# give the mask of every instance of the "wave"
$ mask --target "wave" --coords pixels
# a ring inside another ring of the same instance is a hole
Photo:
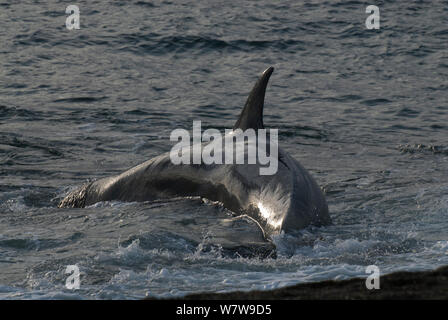
[[[399,145],[398,148],[399,149],[401,153],[408,153],[412,154],[417,153],[431,155],[448,155],[448,147],[446,146],[429,145],[419,144],[407,144],[403,145]]]

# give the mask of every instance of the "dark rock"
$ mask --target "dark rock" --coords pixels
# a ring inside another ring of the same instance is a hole
[[[416,272],[398,272],[386,275],[380,277],[380,289],[375,289],[367,290],[365,283],[367,278],[360,278],[338,281],[331,280],[314,283],[308,283],[267,291],[261,291],[218,293],[201,293],[188,295],[182,298],[186,300],[212,300],[216,299],[223,300],[266,300],[273,299],[277,300],[290,299],[314,299],[322,300],[335,299],[339,300],[344,299],[448,299],[448,266],[444,266],[434,271]]]

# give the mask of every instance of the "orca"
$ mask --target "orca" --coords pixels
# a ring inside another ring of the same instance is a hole
[[[260,174],[261,163],[217,164],[184,164],[174,164],[170,157],[170,152],[164,153],[118,175],[104,178],[85,184],[69,194],[59,203],[59,207],[86,207],[102,201],[148,201],[182,197],[200,197],[213,201],[218,201],[237,216],[245,215],[255,220],[263,230],[267,238],[282,232],[291,232],[313,225],[319,226],[331,224],[327,202],[321,189],[308,171],[297,161],[282,149],[275,145],[278,149],[278,166],[275,174],[265,175]],[[266,88],[274,68],[270,67],[264,71],[251,91],[231,134],[236,135],[243,134],[249,129],[257,130],[264,129],[263,112]],[[274,146],[272,141],[268,141],[266,148],[270,150]],[[192,153],[193,145],[187,147],[184,151]],[[236,148],[242,152],[247,153],[248,148]],[[246,145],[251,142],[241,139]]]

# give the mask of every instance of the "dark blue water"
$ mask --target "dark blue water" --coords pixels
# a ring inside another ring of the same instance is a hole
[[[81,29],[68,31],[65,27],[67,1],[29,1],[0,1],[0,298],[67,298],[112,299],[151,296],[177,296],[192,292],[267,289],[303,282],[366,276],[365,267],[375,263],[383,274],[398,270],[422,270],[448,264],[448,98],[448,1],[375,1],[380,9],[380,30],[367,30],[365,25],[367,1],[227,1],[223,3],[204,1],[79,1]],[[173,147],[168,135],[176,128],[191,129],[193,120],[202,120],[203,128],[231,129],[257,76],[270,65],[275,67],[265,104],[265,125],[279,129],[280,145],[310,170],[320,185],[324,188],[334,225],[275,237],[276,255],[267,258],[241,246],[250,242],[262,252],[266,249],[257,229],[249,220],[231,220],[230,213],[217,204],[197,199],[179,199],[148,203],[103,203],[84,209],[57,209],[57,203],[67,192],[88,180],[119,173]],[[77,265],[81,272],[81,289],[73,291],[65,287],[67,265]]]

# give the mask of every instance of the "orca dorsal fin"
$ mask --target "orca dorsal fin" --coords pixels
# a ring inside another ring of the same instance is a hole
[[[270,67],[265,70],[252,89],[250,93],[243,109],[238,119],[233,128],[234,130],[239,128],[244,131],[249,128],[256,129],[264,129],[263,120],[263,110],[265,94],[266,88],[270,77],[275,68]]]

